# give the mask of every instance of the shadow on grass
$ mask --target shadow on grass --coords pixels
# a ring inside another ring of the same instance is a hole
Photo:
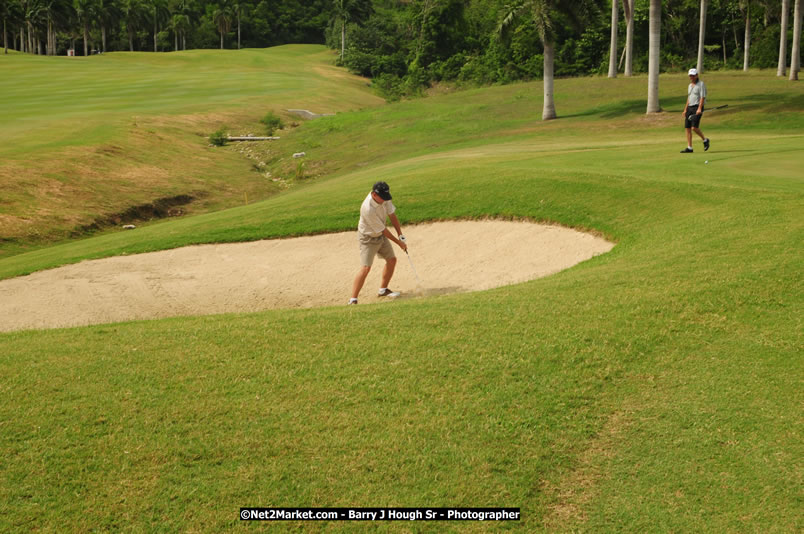
[[[749,152],[749,154],[731,156],[722,158],[718,157],[716,161],[722,161],[767,155],[771,156],[787,152],[800,152],[804,150],[804,148],[792,148],[794,149],[778,150],[770,150],[764,151],[759,149],[749,150],[742,150],[720,151],[716,152],[716,154],[724,154]]]
[[[614,118],[629,114],[645,113],[646,107],[646,100],[635,100],[623,101],[615,104],[600,106],[582,112],[560,116],[564,118],[589,117],[596,116],[602,118]]]
[[[804,110],[804,95],[753,94],[740,99],[739,103],[724,102],[715,100],[706,105],[706,113],[716,111],[720,114],[733,113],[738,107],[740,111],[768,110],[773,111],[797,111]],[[603,119],[611,119],[631,114],[645,114],[647,102],[645,98],[622,101],[614,104],[599,106],[585,111],[561,116],[563,118],[588,117],[597,117]],[[664,113],[682,113],[685,101],[678,97],[660,98],[660,107]],[[719,110],[715,108],[725,105],[729,106]]]

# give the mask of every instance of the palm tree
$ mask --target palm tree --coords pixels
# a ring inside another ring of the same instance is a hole
[[[661,0],[650,0],[649,19],[649,69],[647,113],[657,113],[662,111],[659,102],[659,85],[661,21]]]
[[[499,33],[503,34],[525,11],[529,12],[544,48],[544,57],[543,64],[544,68],[543,83],[544,100],[543,105],[542,120],[551,120],[557,118],[553,94],[554,84],[555,32],[556,21],[559,16],[565,16],[577,28],[581,26],[585,18],[593,11],[598,11],[603,5],[603,0],[577,0],[573,1],[551,0],[521,0],[518,5],[508,8],[500,24]]]
[[[229,5],[224,4],[216,8],[213,13],[213,21],[216,25],[220,34],[220,49],[224,50],[224,36],[231,30],[232,16],[232,12]]]
[[[122,0],[121,6],[121,19],[125,25],[129,41],[129,51],[134,52],[134,36],[137,29],[142,25],[145,20],[145,7],[140,0]]]
[[[8,44],[7,23],[15,24],[16,20],[16,4],[12,4],[12,0],[0,0],[0,16],[3,20],[3,33],[4,53],[8,55]]]
[[[793,41],[791,49],[791,62],[789,80],[794,81],[798,80],[798,72],[800,68],[800,41],[802,29],[802,0],[795,0],[794,17]]]
[[[335,11],[335,17],[336,25],[339,21],[341,28],[341,54],[340,59],[343,60],[345,54],[346,40],[346,27],[349,22],[359,22],[367,19],[373,12],[373,3],[369,0],[334,0],[333,4]],[[424,30],[424,25],[429,13],[437,6],[439,0],[424,0],[421,10],[421,28],[416,57],[418,59],[421,51],[422,37]]]
[[[190,16],[192,12],[191,0],[170,0],[169,7],[169,11],[173,14],[170,23],[171,27],[174,31],[176,41],[175,46],[176,50],[180,48],[186,50],[186,34],[191,28],[191,20]]]
[[[244,14],[246,7],[240,0],[236,0],[233,6],[233,10],[237,20],[237,49],[239,50],[241,47],[241,15]]]
[[[8,54],[7,24],[8,13],[7,13],[9,9],[7,5],[9,1],[5,0],[0,0],[0,15],[3,19],[3,34],[4,50],[4,54]]]
[[[174,14],[171,20],[171,27],[174,32],[175,41],[174,46],[174,50],[179,50],[179,37],[181,37],[182,46],[186,49],[185,42],[185,36],[187,31],[190,27],[190,23],[189,16],[184,14]]]
[[[61,0],[42,0],[42,6],[44,18],[43,22],[47,34],[46,55],[56,55],[56,30],[57,26],[64,26],[70,18],[71,5]]]
[[[785,76],[786,64],[786,43],[789,7],[789,0],[782,0],[781,13],[781,27],[780,42],[777,72],[777,76]]]
[[[165,21],[169,15],[165,0],[147,0],[148,4],[148,8],[154,24],[153,40],[154,44],[154,52],[158,52],[158,40],[159,24]]]
[[[348,0],[334,0],[335,15],[341,24],[341,53],[340,58],[342,62],[345,54],[346,30],[346,25],[349,16],[348,7]]]
[[[610,48],[609,68],[608,75],[609,78],[616,78],[617,72],[617,44],[618,22],[618,0],[612,0],[611,23]]]
[[[751,4],[750,0],[740,0],[740,9],[744,12],[745,20],[744,47],[744,61],[743,70],[747,72],[749,69],[749,57],[751,33],[750,22],[750,10]]]
[[[622,0],[625,15],[627,23],[626,30],[625,63],[624,75],[627,77],[631,77],[633,72],[633,44],[634,22],[634,0]]]
[[[41,0],[24,0],[21,5],[24,22],[24,27],[27,27],[27,41],[26,50],[32,54],[37,53],[38,49],[41,45],[36,37],[35,32],[40,22],[44,12],[44,6]],[[39,42],[38,46],[34,44]]]
[[[97,7],[98,21],[101,25],[102,47],[102,51],[106,53],[107,31],[107,27],[112,27],[116,24],[120,17],[120,8],[116,1],[117,0],[97,0]]]
[[[697,63],[696,67],[699,74],[703,73],[704,62],[705,40],[706,21],[708,0],[701,0],[700,3],[699,37]]]
[[[88,56],[89,25],[95,15],[95,5],[93,0],[73,0],[73,8],[81,24],[83,33],[84,56]]]

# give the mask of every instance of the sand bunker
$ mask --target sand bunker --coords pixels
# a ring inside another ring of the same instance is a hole
[[[0,331],[62,327],[166,317],[254,311],[279,308],[302,308],[346,304],[359,263],[358,244],[355,231],[336,234],[232,244],[194,246],[160,252],[93,260],[0,282]],[[395,248],[399,260],[391,287],[403,293],[401,298],[481,290],[517,283],[552,274],[611,249],[613,244],[597,237],[562,227],[510,221],[454,221],[403,227],[409,243],[411,257],[423,286],[418,285],[404,252]],[[384,261],[377,259],[360,296],[361,305],[382,301],[376,294]]]

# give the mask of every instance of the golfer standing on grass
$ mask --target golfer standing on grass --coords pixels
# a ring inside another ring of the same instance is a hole
[[[391,244],[391,240],[407,252],[399,221],[396,216],[388,184],[384,182],[376,182],[372,190],[361,205],[358,229],[358,237],[360,245],[361,268],[354,280],[352,296],[348,304],[357,304],[359,292],[362,288],[369,273],[376,254],[386,260],[378,296],[396,298],[401,294],[388,288],[397,261]],[[386,218],[390,218],[399,238],[395,237],[386,227]]]
[[[704,82],[699,79],[697,69],[691,68],[688,73],[690,79],[690,83],[688,87],[688,98],[683,113],[685,120],[686,136],[688,145],[681,153],[693,153],[692,140],[692,133],[693,131],[703,140],[704,150],[707,151],[710,145],[709,139],[705,137],[699,127],[704,109],[704,105],[706,97],[706,88]]]

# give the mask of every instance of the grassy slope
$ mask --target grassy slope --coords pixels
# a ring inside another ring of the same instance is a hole
[[[222,53],[199,50],[167,54],[119,53],[81,58],[0,55],[0,93],[7,104],[0,118],[0,134],[14,141],[0,146],[0,179],[5,187],[0,209],[0,257],[60,239],[101,217],[123,213],[127,208],[186,193],[198,199],[183,210],[195,213],[242,204],[246,195],[251,200],[263,199],[279,191],[278,185],[252,169],[252,162],[232,151],[209,148],[205,136],[224,125],[243,125],[243,129],[259,135],[262,129],[257,121],[269,110],[285,115],[285,108],[302,108],[324,113],[377,105],[382,101],[368,92],[365,81],[332,67],[332,55],[322,47],[297,45],[269,49]],[[281,143],[275,143],[270,149],[281,154]]]
[[[83,241],[0,261],[0,277],[82,258],[168,247],[195,241],[247,239],[352,228],[360,198],[377,177],[391,181],[403,221],[491,215],[543,219],[599,230],[620,243],[613,252],[546,279],[492,291],[386,305],[165,320],[0,336],[4,402],[0,408],[3,485],[0,489],[0,524],[56,530],[97,528],[221,530],[238,528],[238,506],[522,506],[524,530],[783,532],[801,530],[801,357],[802,187],[804,105],[800,88],[765,76],[713,74],[706,82],[729,110],[709,114],[703,124],[714,149],[681,158],[680,113],[645,119],[642,102],[613,95],[643,94],[645,80],[558,80],[560,122],[539,123],[538,83],[478,90],[338,116],[308,124],[292,136],[313,158],[341,174],[255,205]],[[663,107],[680,111],[684,77],[662,77]],[[490,525],[421,523],[416,530],[487,531]],[[310,524],[310,530],[361,530],[362,524]],[[405,530],[408,524],[385,524],[379,530]]]

